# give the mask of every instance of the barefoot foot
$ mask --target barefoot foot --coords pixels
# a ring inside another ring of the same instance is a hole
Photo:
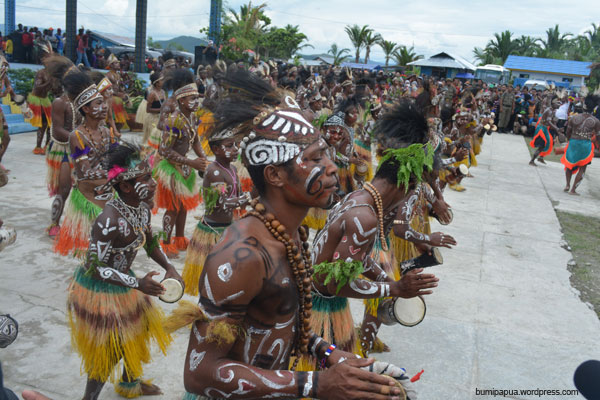
[[[569,191],[571,192],[568,192],[569,195],[577,196],[581,195],[573,190]]]
[[[531,166],[535,166],[534,167],[538,165],[535,164],[535,160],[534,162],[533,160],[529,162],[530,167]]]
[[[50,400],[49,398],[43,395],[36,391],[28,390],[23,390],[22,395],[23,399],[28,400]]]
[[[568,192],[570,189],[570,185],[567,185],[563,190],[564,192]]]
[[[545,160],[543,158],[539,158],[538,161],[543,164],[546,164]]]
[[[159,395],[163,394],[162,390],[156,385],[155,385],[151,383],[142,381],[140,385],[142,391],[142,395],[146,396],[150,396]]]

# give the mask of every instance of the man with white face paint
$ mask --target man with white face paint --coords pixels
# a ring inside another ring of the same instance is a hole
[[[175,75],[180,74],[187,74],[190,83],[176,90],[173,95],[177,103],[176,110],[167,117],[158,153],[159,159],[155,159],[154,175],[158,185],[155,202],[158,208],[167,209],[163,219],[163,227],[166,237],[161,245],[168,257],[176,257],[179,251],[186,250],[189,242],[185,237],[185,222],[188,211],[197,207],[200,202],[194,169],[203,172],[207,166],[207,161],[198,136],[197,131],[201,121],[198,116],[199,94],[192,73],[188,70],[181,69],[171,72]],[[186,157],[190,149],[194,151],[198,158],[193,159]],[[173,232],[175,236],[172,244],[171,239]]]
[[[183,303],[168,322],[172,330],[193,323],[184,370],[184,382],[186,390],[201,399],[216,398],[243,399],[269,398],[370,399],[380,400],[397,398],[400,390],[391,378],[364,370],[373,365],[373,360],[357,358],[349,353],[337,349],[312,332],[309,323],[312,305],[311,284],[312,271],[306,233],[300,225],[310,207],[327,207],[332,203],[336,189],[335,165],[326,155],[328,148],[320,134],[303,116],[295,100],[275,90],[264,80],[246,71],[239,70],[225,77],[224,86],[237,89],[220,104],[215,115],[219,130],[237,128],[237,137],[242,137],[242,157],[260,197],[252,202],[252,211],[225,230],[223,237],[208,256],[199,282],[200,304]],[[298,357],[308,353],[321,360],[328,370],[307,372],[296,371]],[[396,375],[398,368],[385,364],[391,374]]]

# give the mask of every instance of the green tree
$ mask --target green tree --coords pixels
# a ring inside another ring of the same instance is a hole
[[[355,62],[359,64],[361,50],[365,47],[365,38],[368,32],[373,30],[366,25],[361,27],[356,24],[352,25],[352,26],[348,25],[345,27],[345,31],[355,49]]]
[[[330,48],[327,52],[329,54],[334,58],[333,63],[336,67],[337,66],[346,61],[350,56],[345,53],[350,53],[350,49],[347,48],[339,49],[336,43],[333,43]]]
[[[162,49],[162,45],[159,43],[153,40],[154,39],[150,36],[148,36],[147,41],[147,45],[148,47],[158,49]]]
[[[391,41],[383,40],[383,37],[378,43],[384,53],[385,57],[385,64],[386,68],[389,64],[389,61],[393,54],[396,50],[398,46],[397,47],[397,43]]]
[[[574,35],[570,33],[565,33],[561,34],[559,29],[559,25],[557,23],[555,26],[546,30],[546,39],[539,38],[537,42],[541,43],[541,48],[539,53],[542,57],[551,58],[564,58],[565,52],[567,47],[569,43],[569,37]]]
[[[383,39],[379,33],[375,33],[374,31],[370,30],[368,30],[364,38],[364,44],[366,52],[365,55],[365,61],[364,59],[365,64],[367,64],[370,57],[370,53],[371,49],[372,46],[378,43]]]
[[[518,48],[518,44],[512,37],[513,33],[507,30],[499,34],[497,33],[494,34],[494,39],[490,40],[486,46],[485,51],[489,53],[493,58],[498,58],[503,65],[509,55],[514,53]]]
[[[396,51],[394,51],[393,56],[396,62],[400,66],[405,66],[409,63],[417,60],[423,58],[423,55],[417,55],[414,51],[414,45],[409,48],[403,45],[398,47]]]
[[[515,55],[525,56],[530,57],[534,57],[539,53],[540,47],[537,43],[537,39],[531,36],[522,35],[515,40],[517,47],[515,51],[514,50]]]
[[[272,27],[269,31],[261,36],[259,42],[259,48],[262,48],[264,57],[269,57],[289,59],[298,51],[304,48],[313,46],[307,43],[302,43],[307,39],[306,35],[300,32],[298,26],[288,25],[283,28]]]

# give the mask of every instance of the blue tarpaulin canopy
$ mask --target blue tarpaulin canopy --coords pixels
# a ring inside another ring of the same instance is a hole
[[[466,72],[460,72],[462,73],[457,73],[455,77],[457,78],[472,79],[474,78],[474,75],[470,73]]]

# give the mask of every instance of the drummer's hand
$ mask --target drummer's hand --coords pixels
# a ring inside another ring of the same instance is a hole
[[[438,199],[432,204],[433,210],[436,213],[440,220],[440,222],[446,223],[446,224],[451,222],[452,216],[449,210],[449,206],[444,200]]]
[[[426,253],[430,255],[432,255],[432,251],[433,247],[432,246],[425,243],[414,243],[415,248],[422,254]]]
[[[165,291],[164,287],[158,282],[152,279],[152,277],[160,273],[156,271],[153,271],[146,274],[143,278],[139,280],[139,285],[138,289],[144,293],[151,296],[158,296],[164,293]]]
[[[436,247],[442,247],[451,248],[451,246],[458,245],[456,241],[452,236],[445,234],[441,232],[436,232],[429,234],[430,238],[429,245]]]
[[[422,274],[423,268],[418,268],[408,272],[398,281],[391,285],[391,296],[394,297],[411,298],[420,295],[425,295],[432,294],[432,290],[426,290],[436,287],[439,280],[432,274]]]
[[[318,383],[317,392],[318,397],[323,400],[370,399],[378,400],[399,399],[400,389],[395,386],[395,382],[388,377],[370,372],[362,370],[363,367],[367,367],[375,361],[372,359],[348,359],[331,367],[324,371],[320,372]]]
[[[183,288],[185,288],[184,282],[181,276],[180,275],[172,265],[166,270],[165,278],[164,276],[165,279],[170,278],[177,279],[175,280],[179,281]]]
[[[396,365],[385,362],[375,361],[372,365],[365,368],[368,370],[375,373],[389,376],[400,382],[407,393],[407,399],[412,400],[417,400],[417,394],[414,389],[413,384],[410,380],[410,377],[406,373],[406,369],[398,367]]]
[[[468,154],[468,149],[462,147],[458,149],[454,155],[455,158],[457,162],[459,162],[465,159],[465,158]]]

